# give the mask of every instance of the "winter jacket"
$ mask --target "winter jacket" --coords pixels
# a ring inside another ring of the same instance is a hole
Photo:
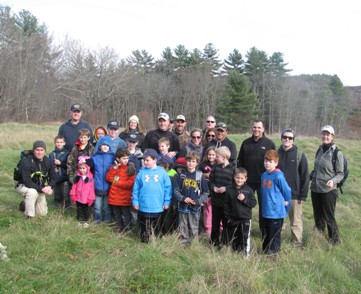
[[[216,148],[218,148],[222,146],[224,146],[228,147],[231,153],[231,155],[229,161],[231,163],[235,161],[237,156],[237,149],[235,143],[226,137],[225,139],[221,141],[217,141],[217,139],[216,138],[207,143],[203,150],[203,152],[202,159],[204,156],[204,154],[207,149],[212,146],[216,146]]]
[[[149,131],[145,137],[143,143],[142,150],[144,153],[144,150],[148,148],[156,150],[158,154],[159,153],[158,142],[159,139],[163,137],[167,137],[170,141],[170,146],[169,151],[174,151],[179,152],[180,150],[180,145],[179,140],[177,136],[174,132],[168,131],[163,131],[158,128],[157,129]]]
[[[203,153],[203,148],[202,144],[196,145],[192,142],[190,142],[184,146],[181,150],[178,155],[178,158],[183,157],[185,157],[190,151],[194,151],[198,153],[200,157],[200,159]]]
[[[132,204],[131,198],[132,190],[136,176],[135,173],[133,176],[129,176],[125,170],[129,167],[125,165],[120,165],[116,170],[111,166],[106,176],[106,180],[111,183],[110,188],[108,195],[108,204],[116,206],[131,206]]]
[[[250,187],[245,184],[239,190],[234,184],[228,187],[225,194],[224,207],[224,213],[227,219],[234,221],[246,220],[250,220],[252,217],[252,208],[256,206],[257,202],[253,191]],[[245,199],[241,201],[237,198],[240,193],[242,193],[245,195]]]
[[[158,213],[163,212],[163,206],[169,206],[172,195],[172,187],[170,178],[166,171],[161,166],[157,166],[153,168],[149,168],[143,167],[137,175],[135,181],[132,194],[132,206],[138,206],[140,212],[151,213]]]
[[[65,139],[66,144],[65,147],[67,150],[71,151],[77,141],[79,137],[79,133],[78,135],[79,130],[84,128],[89,130],[91,135],[90,140],[90,142],[93,142],[93,134],[92,129],[88,123],[84,121],[80,120],[77,124],[72,124],[71,119],[69,119],[66,123],[62,124],[59,129],[58,134],[59,135],[63,136]]]
[[[261,180],[261,174],[265,171],[264,164],[264,157],[265,153],[269,150],[276,150],[276,147],[273,141],[263,135],[262,137],[255,141],[253,136],[249,138],[244,140],[241,146],[238,156],[237,160],[238,160],[237,166],[242,167],[246,169],[248,173],[247,183],[252,184],[260,184]]]
[[[108,135],[104,137],[97,141],[96,145],[94,149],[94,154],[98,151],[100,146],[101,146],[101,139],[105,138],[105,137],[109,138],[111,143],[110,144],[110,148],[112,152],[113,153],[115,154],[118,148],[127,148],[127,145],[124,140],[118,137],[113,138],[113,139]]]
[[[70,192],[70,196],[73,202],[78,202],[84,204],[88,204],[88,207],[92,205],[95,199],[94,186],[94,181],[93,176],[90,171],[90,166],[86,165],[87,169],[87,173],[85,179],[78,171],[74,182],[74,183]]]
[[[67,160],[67,173],[69,177],[69,178],[73,178],[76,174],[78,159],[81,156],[91,156],[93,152],[94,148],[94,147],[89,141],[87,145],[86,145],[84,149],[81,149],[81,144],[79,140],[75,143],[75,144],[73,148],[72,148]],[[87,164],[91,166],[91,163]]]
[[[143,155],[143,154],[141,150],[142,149],[136,148],[134,153],[129,156],[128,164],[129,163],[133,163],[136,169],[137,174],[142,167],[142,159],[138,158]]]
[[[234,168],[232,164],[228,164],[228,165],[224,167],[220,164],[215,164],[213,167],[211,172],[209,176],[209,179],[211,190],[212,205],[215,206],[219,207],[223,207],[224,203],[225,193],[215,193],[214,191],[214,187],[223,187],[221,186],[227,187],[232,185],[233,180]]]
[[[333,190],[337,189],[337,184],[343,179],[344,175],[343,171],[344,169],[344,160],[342,152],[338,151],[337,155],[337,159],[335,163],[336,173],[334,169],[332,161],[333,154],[336,148],[334,143],[328,150],[324,152],[322,145],[318,148],[320,150],[315,158],[314,165],[314,169],[311,173],[312,176],[311,181],[311,191],[318,193],[327,193]],[[333,180],[334,184],[333,188],[326,187],[326,183],[330,180]]]
[[[308,164],[307,159],[304,153],[298,150],[297,146],[294,146],[286,151],[282,146],[278,150],[279,158],[278,167],[284,174],[286,178],[287,182],[290,187],[292,191],[292,200],[301,200],[305,201],[306,199],[309,187],[309,178]],[[297,158],[297,153],[301,153],[299,155],[300,158]]]
[[[62,149],[54,148],[56,149],[49,154],[49,159],[52,164],[56,174],[56,183],[60,183],[65,181],[69,179],[67,172],[67,160],[70,153],[67,149],[63,148]],[[60,165],[55,165],[54,160],[58,160],[60,161]]]
[[[125,141],[130,135],[135,135],[138,141],[137,145],[137,148],[142,149],[144,138],[145,137],[143,133],[139,133],[137,130],[133,130],[129,132],[124,131],[119,134],[119,137]]]
[[[282,171],[277,168],[274,171],[270,172],[267,171],[263,173],[261,177],[262,195],[262,217],[270,219],[280,219],[286,217],[290,206],[291,194],[291,189],[288,185],[284,175]],[[285,207],[285,201],[288,201],[288,205]]]

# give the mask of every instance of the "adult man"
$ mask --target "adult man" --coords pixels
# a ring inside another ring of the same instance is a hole
[[[276,148],[274,142],[265,136],[264,133],[265,131],[263,122],[260,120],[256,120],[253,122],[252,131],[253,135],[242,142],[240,150],[237,158],[238,162],[237,166],[245,168],[247,170],[248,174],[247,184],[255,191],[257,191],[257,195],[259,208],[259,226],[263,237],[264,234],[264,225],[262,215],[262,208],[261,185],[261,175],[265,170],[264,163],[264,159],[265,153],[269,150],[275,150]]]
[[[176,135],[177,135],[179,140],[180,148],[181,149],[190,142],[190,134],[186,131],[185,126],[186,128],[186,123],[185,116],[181,114],[176,117],[176,126],[174,131]]]
[[[70,114],[71,118],[66,122],[60,126],[58,133],[58,135],[60,135],[64,137],[66,142],[65,148],[70,151],[73,147],[78,139],[78,133],[80,129],[84,128],[89,129],[91,135],[90,142],[93,142],[93,133],[92,129],[88,123],[84,121],[81,120],[82,112],[81,106],[78,104],[73,104],[71,107]]]
[[[279,159],[278,168],[282,170],[285,175],[286,180],[292,191],[292,196],[289,214],[292,238],[296,246],[301,247],[303,246],[302,236],[303,236],[302,210],[304,201],[306,200],[309,184],[309,174],[307,158],[303,152],[299,151],[296,145],[294,145],[295,135],[295,131],[290,128],[287,128],[282,132],[281,137],[282,145],[278,148]]]
[[[215,128],[216,124],[216,120],[213,116],[209,115],[207,118],[206,122],[206,126],[203,130],[203,135],[204,135],[207,129],[211,128]]]
[[[169,125],[169,117],[167,113],[160,113],[158,116],[158,128],[154,130],[149,131],[145,137],[142,148],[143,153],[145,149],[155,149],[159,154],[158,141],[160,138],[165,137],[169,138],[170,144],[170,151],[167,155],[172,158],[176,156],[180,149],[179,141],[177,135],[168,129]]]
[[[234,142],[228,139],[227,134],[228,136],[228,130],[227,125],[223,122],[218,122],[215,128],[216,130],[216,137],[207,143],[204,149],[203,148],[203,153],[211,146],[216,146],[216,148],[223,146],[224,146],[228,147],[231,153],[231,155],[229,161],[230,163],[235,165],[236,155],[237,157],[237,151],[236,146]]]
[[[46,148],[44,141],[38,140],[33,143],[33,154],[25,156],[21,163],[21,179],[17,188],[17,189],[25,199],[25,215],[29,218],[33,218],[37,214],[44,216],[47,214],[48,210],[47,203],[45,195],[52,195],[53,191],[52,189],[56,183],[56,176],[55,171],[49,159],[45,156]]]
[[[107,125],[107,133],[109,133],[105,136],[108,137],[111,139],[111,151],[115,154],[118,148],[127,148],[127,145],[125,141],[118,136],[120,127],[117,121],[115,120],[110,120]],[[97,152],[100,146],[99,145],[99,141],[98,141],[94,149],[94,154]]]

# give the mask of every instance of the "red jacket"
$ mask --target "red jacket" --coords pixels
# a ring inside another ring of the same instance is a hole
[[[108,204],[116,206],[132,206],[131,196],[134,183],[136,175],[130,176],[126,173],[127,166],[121,165],[116,170],[111,166],[106,176],[106,180],[110,182],[111,185],[108,196]]]

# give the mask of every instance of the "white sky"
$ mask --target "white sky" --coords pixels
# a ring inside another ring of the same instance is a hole
[[[40,22],[45,23],[57,42],[63,41],[66,35],[81,42],[85,48],[96,50],[107,46],[114,49],[121,58],[128,58],[133,50],[146,50],[157,59],[167,46],[173,49],[180,44],[191,50],[197,48],[202,51],[206,43],[213,43],[221,59],[226,59],[235,47],[240,51],[245,59],[246,52],[252,47],[265,51],[270,57],[275,52],[284,53],[284,59],[288,64],[287,68],[292,69],[291,75],[306,74],[337,74],[345,86],[361,86],[361,57],[361,42],[359,38],[361,25],[361,6],[357,0],[305,0],[301,1],[283,0],[131,0],[104,0],[100,1],[88,0],[0,0],[0,4],[10,6],[14,14],[23,9],[30,11]]]

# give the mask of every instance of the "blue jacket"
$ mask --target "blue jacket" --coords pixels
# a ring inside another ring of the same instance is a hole
[[[111,143],[110,144],[111,151],[115,154],[118,148],[127,148],[127,145],[124,140],[118,137],[116,137],[113,139],[111,139],[108,135],[102,138],[106,138],[105,137],[109,138]],[[94,155],[96,153],[100,146],[100,141],[102,140],[98,140],[95,147],[94,151]]]
[[[115,159],[115,154],[110,150],[104,154],[99,148],[93,156],[92,155],[92,160],[94,168],[94,177],[95,195],[100,196],[107,195],[110,187],[110,183],[106,181],[106,175],[110,167],[113,163]],[[100,144],[99,146],[106,145],[110,147],[110,143],[109,138],[104,137],[99,140]]]
[[[139,211],[149,213],[159,213],[163,211],[163,206],[169,206],[172,195],[172,186],[170,178],[166,171],[162,167],[158,166],[150,169],[145,167],[140,170],[136,177],[133,189],[132,196],[132,206],[139,206]]]
[[[274,171],[270,172],[267,171],[263,173],[261,177],[262,195],[262,217],[270,219],[280,219],[286,217],[290,206],[291,194],[291,190],[288,184],[282,171],[276,168]],[[288,200],[288,207],[283,203]]]

